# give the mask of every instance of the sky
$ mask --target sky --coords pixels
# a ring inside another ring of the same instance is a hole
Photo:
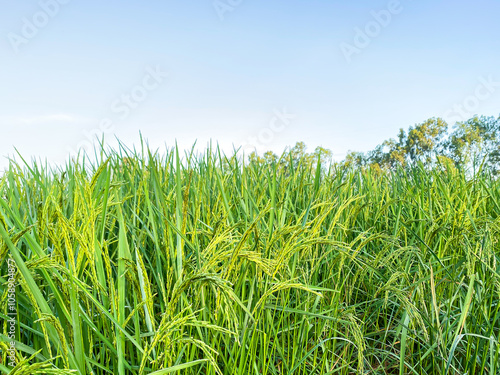
[[[399,128],[407,128],[432,117],[443,117],[450,125],[476,115],[498,116],[500,112],[500,0],[459,1],[443,0],[338,1],[330,0],[152,0],[148,1],[0,0],[0,169],[17,150],[26,159],[35,158],[61,164],[79,151],[90,151],[99,137],[112,147],[118,139],[128,146],[138,145],[141,134],[153,149],[177,146],[188,150],[195,142],[202,150],[211,142],[229,153],[234,149],[280,152],[302,140],[311,152],[318,145],[332,150],[335,159],[340,160],[350,151],[367,151],[389,138],[396,136]]]

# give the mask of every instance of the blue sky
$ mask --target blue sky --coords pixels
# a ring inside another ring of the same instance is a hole
[[[451,123],[475,114],[499,116],[500,112],[500,0],[461,1],[399,0],[385,1],[321,1],[207,0],[105,1],[50,0],[28,1],[0,0],[0,167],[5,165],[5,155],[12,155],[15,147],[25,156],[46,158],[52,162],[61,162],[80,147],[88,150],[93,135],[103,135],[112,145],[115,136],[129,145],[137,143],[140,131],[153,147],[172,146],[176,140],[182,148],[188,148],[196,141],[202,149],[211,139],[227,151],[240,146],[278,152],[298,141],[304,141],[311,150],[318,145],[331,149],[338,160],[349,150],[367,151],[403,129],[432,117],[443,117]]]

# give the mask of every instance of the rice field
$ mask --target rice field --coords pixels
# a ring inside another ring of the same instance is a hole
[[[404,169],[350,168],[338,165],[328,166],[284,154],[278,163],[250,162],[209,148],[204,155],[180,154],[175,148],[161,155],[146,149],[134,151],[122,147],[114,151],[99,151],[95,163],[82,158],[55,170],[36,162],[14,163],[0,178],[1,350],[0,372],[4,374],[218,374],[237,375],[305,374],[498,374],[500,370],[499,331],[500,261],[500,181],[485,171],[462,171],[449,164],[427,168],[422,165]],[[14,269],[15,289],[9,288],[9,276]],[[12,340],[15,346],[14,362],[8,355]]]

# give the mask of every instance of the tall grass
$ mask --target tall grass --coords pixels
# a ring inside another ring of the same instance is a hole
[[[161,157],[146,149],[138,153],[122,147],[114,152],[101,152],[98,163],[72,162],[56,171],[31,163],[22,166],[13,162],[0,180],[1,340],[1,372],[5,374],[158,374],[499,374],[500,216],[500,182],[483,172],[470,177],[451,166],[427,170],[422,167],[388,172],[370,169],[352,170],[336,167],[324,170],[303,160],[285,160],[285,166],[248,163],[209,149],[204,156],[180,155],[174,150]],[[18,365],[12,370],[8,365],[7,257],[13,257],[18,267],[16,344]]]

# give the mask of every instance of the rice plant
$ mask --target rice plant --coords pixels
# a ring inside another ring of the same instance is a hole
[[[256,374],[499,374],[500,218],[500,181],[481,170],[471,175],[450,165],[387,170],[333,166],[283,156],[278,163],[250,162],[209,148],[204,155],[181,154],[175,148],[162,155],[144,148],[138,152],[122,146],[116,151],[99,151],[95,163],[84,157],[55,170],[35,162],[13,163],[0,178],[0,264],[1,372],[5,374]],[[10,262],[15,262],[15,307],[11,308],[8,278]],[[9,358],[12,314],[15,310],[15,368]]]

